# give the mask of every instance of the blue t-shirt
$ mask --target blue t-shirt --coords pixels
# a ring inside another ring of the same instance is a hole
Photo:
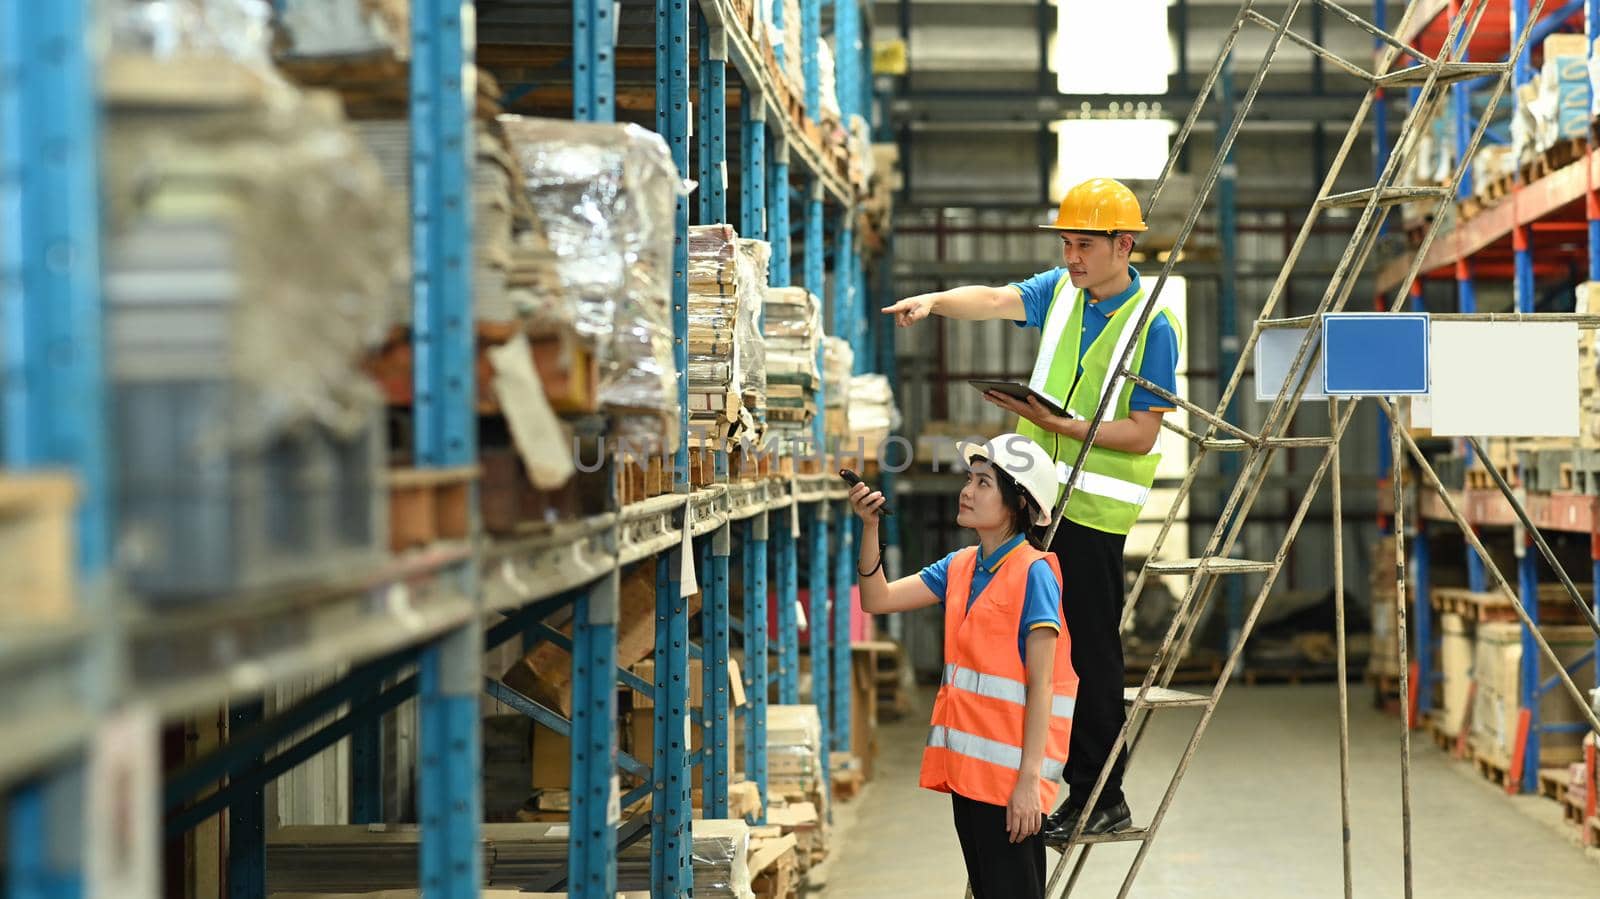
[[[1047,561],[1040,558],[1029,567],[1025,592],[1025,604],[1018,635],[1019,656],[1026,661],[1026,637],[1036,626],[1051,626],[1059,633],[1062,625],[1061,606],[1061,589]],[[1024,536],[1019,534],[997,548],[992,555],[985,557],[980,546],[973,572],[968,599],[968,610],[988,584],[1008,554],[1023,542]],[[942,559],[922,569],[920,576],[923,582],[943,603],[947,591],[949,566],[956,553],[952,552]]]
[[[1141,377],[1176,395],[1176,368],[1178,360],[1178,336],[1168,317],[1157,315],[1152,318],[1139,372]],[[1058,280],[1068,277],[1067,269],[1063,267],[1043,272],[1011,285],[1021,293],[1027,320],[1016,324],[1025,327],[1043,328]],[[1085,304],[1079,358],[1104,330],[1112,315],[1137,292],[1140,286],[1140,274],[1130,266],[1131,285],[1115,297]],[[1142,386],[1134,385],[1129,408],[1136,411],[1173,411],[1174,407]],[[1062,287],[1063,292],[1075,289],[1068,283]]]

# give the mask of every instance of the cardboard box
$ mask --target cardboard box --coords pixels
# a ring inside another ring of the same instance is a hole
[[[1510,761],[1516,736],[1520,698],[1521,624],[1485,621],[1477,626],[1474,663],[1477,692],[1473,707],[1472,740],[1474,750],[1504,765]],[[1585,626],[1544,626],[1541,631],[1564,666],[1571,667],[1593,647],[1593,633]],[[1545,733],[1541,735],[1540,767],[1566,765],[1580,758],[1582,733]],[[1545,693],[1539,704],[1540,725],[1581,721],[1581,711],[1563,685]],[[1554,676],[1554,667],[1541,657],[1540,681]]]
[[[571,789],[571,744],[569,738],[542,727],[534,727],[532,731],[532,767],[530,785],[537,789]]]
[[[0,474],[0,621],[19,626],[70,619],[76,609],[74,519],[78,490],[71,475],[55,473],[21,474]]]
[[[1581,59],[1588,56],[1588,38],[1582,34],[1575,34],[1563,33],[1553,34],[1546,38],[1541,45],[1542,58],[1547,66],[1552,59],[1562,57],[1577,57]]]
[[[621,667],[629,667],[648,657],[654,649],[656,598],[655,572],[654,563],[646,562],[624,571],[621,580],[619,613],[617,627],[617,664]],[[546,641],[502,674],[502,680],[509,686],[570,718],[572,713],[571,692],[572,661],[568,652]],[[563,613],[567,620],[551,624],[569,637],[573,634],[569,608]],[[689,599],[689,615],[698,614],[701,597],[697,594]]]
[[[1441,724],[1445,732],[1452,735],[1459,733],[1466,715],[1471,687],[1474,646],[1473,636],[1462,616],[1447,612],[1440,617],[1441,640],[1439,657],[1442,682]]]

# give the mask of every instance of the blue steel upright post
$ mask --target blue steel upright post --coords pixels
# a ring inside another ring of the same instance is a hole
[[[0,206],[7,220],[0,228],[0,304],[3,375],[4,465],[19,468],[69,466],[79,480],[76,559],[80,602],[89,616],[107,617],[112,512],[100,253],[99,138],[95,69],[88,42],[91,32],[88,0],[62,0],[50,3],[0,2]],[[78,897],[84,892],[82,844],[73,837],[83,832],[83,762],[79,757],[16,787],[9,796],[6,895],[13,897]]]
[[[679,0],[656,0],[656,131],[666,142],[679,176],[686,178],[690,175],[688,141],[690,129],[688,88],[689,76],[689,6]],[[676,201],[674,220],[673,274],[671,283],[674,365],[677,374],[678,428],[680,437],[686,434],[688,418],[687,345],[687,278],[688,198],[680,195]],[[689,491],[688,445],[686,439],[679,439],[673,460],[672,471],[674,491],[684,493]]]
[[[780,130],[767,141],[769,156],[767,171],[767,191],[766,198],[767,220],[766,238],[772,247],[769,275],[769,285],[777,287],[792,286],[792,256],[790,200],[790,169],[788,144]]]
[[[757,823],[765,823],[767,804],[767,744],[766,733],[769,684],[768,593],[767,563],[769,526],[769,514],[763,511],[755,514],[748,522],[742,554],[745,664],[742,673],[747,703],[744,740],[744,760],[746,777],[756,784],[761,798],[761,810]]]
[[[757,239],[767,239],[767,158],[766,111],[764,100],[757,94],[745,88],[742,93],[741,110],[741,195],[739,232],[742,236]]]
[[[1528,713],[1530,720],[1524,748],[1522,772],[1513,772],[1513,777],[1519,777],[1522,791],[1537,791],[1540,750],[1540,723],[1539,708],[1541,655],[1530,628],[1525,624],[1522,633],[1521,646],[1519,707]],[[1513,227],[1514,274],[1513,293],[1516,312],[1533,314],[1535,305],[1532,250],[1528,226],[1517,220]],[[1538,555],[1531,550],[1531,537],[1518,528],[1515,532],[1520,597],[1534,628],[1538,626]],[[1514,47],[1515,36],[1520,35],[1528,23],[1530,12],[1528,0],[1510,0],[1511,23],[1510,28]],[[1520,88],[1533,80],[1529,46],[1513,60],[1513,83]]]
[[[777,700],[779,704],[794,705],[799,703],[799,675],[797,593],[797,569],[798,565],[797,540],[791,511],[774,523],[773,577],[775,582],[777,608],[775,617],[778,631],[774,638],[777,642],[778,671],[777,676]]]
[[[810,183],[810,192],[805,209],[804,230],[803,268],[804,286],[821,304],[825,287],[825,271],[823,233],[823,198],[820,180],[813,178]],[[827,450],[825,443],[825,392],[827,388],[820,378],[823,372],[823,351],[819,342],[817,357],[819,379],[816,394],[817,414],[812,423],[814,450],[820,458]],[[835,306],[836,314],[840,302],[844,273],[843,269],[835,268]]]
[[[688,696],[685,673],[688,669],[688,605],[680,593],[681,564],[692,563],[676,548],[657,558],[657,625],[655,649],[655,711],[651,891],[654,897],[684,897],[692,891],[690,867]],[[689,5],[677,0],[656,0],[656,131],[665,139],[680,177],[689,176]],[[682,495],[689,492],[687,421],[687,267],[688,199],[680,195],[676,201],[671,298],[679,416],[677,448],[672,465],[674,490]]]
[[[820,746],[820,764],[824,795],[831,796],[831,768],[830,751],[832,726],[830,720],[831,628],[829,610],[830,576],[828,565],[828,537],[830,504],[824,500],[811,505],[807,517],[809,544],[808,552],[809,560],[808,589],[811,602],[808,625],[812,678],[812,701],[817,710],[821,727]]]
[[[687,674],[689,669],[687,600],[680,595],[681,573],[678,569],[680,552],[656,557],[656,622],[654,664],[654,736],[651,863],[651,896],[684,897],[691,895],[689,792],[690,788],[689,705]]]
[[[703,725],[702,746],[706,755],[702,767],[702,784],[705,817],[719,819],[728,817],[729,797],[729,751],[731,707],[729,691],[730,622],[729,584],[730,526],[725,524],[703,546],[704,567],[701,573],[704,596],[702,607],[703,674]]]
[[[573,612],[572,683],[573,701],[570,770],[571,814],[568,841],[568,894],[576,899],[610,899],[616,894],[617,870],[614,831],[618,822],[611,814],[612,787],[617,755],[616,633],[621,575],[613,569],[594,584],[578,590]],[[611,124],[615,117],[615,7],[611,0],[574,0],[574,119]]]
[[[410,78],[412,165],[412,218],[415,457],[423,467],[461,467],[476,462],[475,362],[471,284],[472,231],[471,172],[475,142],[473,136],[475,31],[471,0],[417,0],[412,7],[412,59]],[[420,872],[423,895],[431,899],[477,896],[482,882],[479,702],[482,641],[474,623],[439,637],[422,652],[419,665],[420,762],[418,811],[421,828]],[[465,595],[477,596],[476,565],[469,560],[452,573]]]
[[[725,52],[718,52],[720,43],[725,45],[725,35],[720,25],[714,29],[704,14],[696,15],[698,37],[699,59],[698,95],[696,103],[698,126],[696,135],[698,162],[697,171],[699,204],[699,224],[706,225],[727,222],[726,179],[726,69]]]
[[[832,728],[833,750],[845,754],[852,750],[852,685],[851,629],[853,606],[851,597],[855,582],[854,566],[858,563],[854,546],[854,515],[849,501],[840,501],[836,505],[834,527],[838,535],[838,550],[835,556],[832,608],[833,637],[832,646],[834,667],[831,682],[833,699]]]
[[[818,45],[821,39],[821,8],[823,0],[800,0],[802,22],[801,33],[802,72],[804,92],[804,103],[807,115],[814,121],[820,121],[821,114],[820,101],[820,79]]]

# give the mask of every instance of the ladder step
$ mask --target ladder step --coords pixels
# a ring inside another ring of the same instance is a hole
[[[1211,696],[1159,687],[1152,687],[1145,693],[1145,706],[1150,707],[1172,708],[1204,706],[1210,703]],[[1139,687],[1124,687],[1124,704],[1132,705],[1139,691]]]
[[[1510,66],[1506,63],[1472,62],[1450,62],[1441,65],[1436,84],[1450,84],[1473,79],[1481,76],[1502,74]],[[1406,67],[1375,78],[1373,83],[1380,88],[1411,87],[1423,87],[1433,67],[1424,64]]]
[[[1089,844],[1125,842],[1136,842],[1145,840],[1148,836],[1149,832],[1147,827],[1135,827],[1124,830],[1100,834],[1085,834],[1078,841],[1078,845]],[[1047,841],[1047,845],[1059,851],[1065,846],[1066,840],[1054,841]]]
[[[1291,438],[1269,438],[1265,441],[1267,446],[1280,449],[1295,448],[1327,447],[1331,445],[1331,437],[1293,437]],[[1206,438],[1202,443],[1208,451],[1231,452],[1247,452],[1251,447],[1245,440],[1234,438]]]
[[[1214,574],[1242,574],[1271,572],[1277,565],[1273,562],[1214,557],[1164,561],[1152,561],[1146,564],[1150,574],[1187,574],[1204,572]]]
[[[1447,199],[1454,196],[1454,189],[1445,187],[1401,186],[1384,189],[1379,198],[1379,205],[1390,206],[1430,199]],[[1322,208],[1348,208],[1365,206],[1372,196],[1375,188],[1367,188],[1359,190],[1327,196],[1318,203]]]

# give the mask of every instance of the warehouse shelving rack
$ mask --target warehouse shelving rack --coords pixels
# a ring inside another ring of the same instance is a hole
[[[1478,313],[1475,280],[1482,278],[1511,279],[1515,313],[1534,313],[1536,277],[1585,273],[1588,280],[1600,280],[1600,147],[1591,126],[1578,160],[1531,180],[1519,173],[1508,197],[1445,230],[1431,243],[1420,265],[1421,278],[1455,281],[1458,312]],[[1438,625],[1431,598],[1430,523],[1454,522],[1441,500],[1431,494],[1418,497],[1420,514],[1408,515],[1415,531],[1410,542],[1415,588],[1409,618],[1416,636],[1414,696],[1401,697],[1402,712],[1419,720],[1433,710],[1432,688],[1441,678],[1436,659]],[[1516,543],[1518,593],[1535,624],[1539,614],[1540,553],[1499,489],[1465,490],[1457,503],[1481,537],[1486,529]],[[1559,491],[1525,499],[1531,523],[1541,531],[1589,536],[1596,613],[1600,615],[1600,497]],[[1525,793],[1539,790],[1540,736],[1557,731],[1587,732],[1587,726],[1540,722],[1540,698],[1552,687],[1540,677],[1540,657],[1530,630],[1523,626],[1519,708],[1530,717],[1520,771],[1508,772]],[[1512,75],[1517,87],[1532,81],[1531,46],[1562,29],[1581,24],[1591,60],[1600,34],[1600,1],[1576,0],[1548,9],[1534,26]],[[1491,1],[1462,58],[1504,60],[1531,10],[1527,0]],[[1436,52],[1460,6],[1455,0],[1438,0],[1404,39],[1426,53]],[[1453,86],[1450,110],[1457,139],[1456,153],[1462,152],[1473,121],[1470,94],[1483,85],[1470,80]],[[1477,593],[1490,590],[1483,562],[1467,541],[1462,541],[1469,589]],[[1379,295],[1401,283],[1415,256],[1408,254],[1390,261],[1378,273]],[[1592,665],[1596,684],[1600,686],[1600,642],[1569,669],[1570,674]],[[1465,200],[1472,195],[1470,166],[1457,199]],[[1378,165],[1386,154],[1382,127],[1376,135]],[[1556,236],[1536,249],[1538,235]],[[1413,288],[1414,299],[1421,299],[1420,280]],[[1582,242],[1562,236],[1584,234]],[[1469,460],[1473,448],[1462,446]]]
[[[796,595],[797,542],[809,547],[813,685],[829,748],[850,747],[849,622],[853,529],[843,491],[828,473],[689,489],[686,453],[678,455],[673,492],[518,540],[486,541],[474,521],[471,538],[406,555],[345,580],[189,609],[145,609],[119,592],[111,553],[113,510],[99,274],[98,107],[89,0],[36,5],[0,0],[0,196],[22,225],[0,233],[0,292],[5,318],[5,466],[69,468],[85,488],[77,527],[81,612],[71,624],[1,637],[0,782],[9,823],[8,894],[17,897],[90,894],[85,779],[99,730],[111,715],[169,721],[230,703],[231,742],[168,776],[157,801],[172,834],[226,809],[232,837],[226,862],[230,897],[265,895],[265,784],[343,738],[370,734],[375,721],[410,697],[420,698],[419,805],[421,882],[427,897],[477,896],[481,877],[479,696],[487,693],[572,739],[572,821],[566,890],[574,896],[614,896],[620,844],[650,834],[653,896],[689,895],[689,777],[700,763],[709,817],[728,814],[725,753],[688,753],[688,686],[681,675],[693,654],[706,659],[705,747],[726,745],[730,634],[742,634],[746,652],[745,768],[766,795],[765,714],[769,678],[787,699],[798,698]],[[693,5],[656,0],[657,128],[689,177],[689,53],[697,47],[701,217],[725,219],[719,169],[725,165],[726,65],[731,62],[742,83],[741,231],[774,243],[773,285],[790,283],[790,192],[798,179],[803,193],[803,283],[820,297],[826,288],[824,215],[836,210],[833,323],[855,346],[858,371],[876,368],[866,323],[867,272],[856,237],[856,191],[794,114],[752,34],[749,5],[735,0],[705,0]],[[419,467],[472,465],[476,452],[470,252],[471,72],[475,42],[471,0],[412,0],[411,68],[416,456]],[[604,0],[571,3],[572,116],[606,122],[615,118],[616,5]],[[570,721],[483,674],[481,650],[517,638],[554,641],[572,651],[574,704]],[[615,665],[619,571],[654,558],[657,569],[656,683],[646,683]],[[834,7],[840,104],[846,116],[870,109],[863,4]],[[617,685],[655,694],[657,744],[650,759],[631,759],[617,750]],[[681,414],[684,409],[688,200],[679,200],[673,300]],[[352,818],[379,820],[380,754],[358,744],[352,755]],[[817,117],[822,0],[802,0],[806,116]],[[261,716],[263,691],[285,680],[337,671],[338,679],[269,719]],[[696,556],[703,595],[703,645],[692,644],[680,580]],[[729,616],[729,559],[737,530],[743,554],[745,621]],[[778,633],[767,634],[768,546],[775,541],[780,611]],[[653,793],[650,827],[619,826],[617,809]],[[552,614],[570,606],[575,616],[570,638],[546,624]],[[343,708],[343,714],[289,746],[286,738]],[[620,796],[620,775],[643,782]],[[779,649],[777,677],[768,674],[771,648]]]

